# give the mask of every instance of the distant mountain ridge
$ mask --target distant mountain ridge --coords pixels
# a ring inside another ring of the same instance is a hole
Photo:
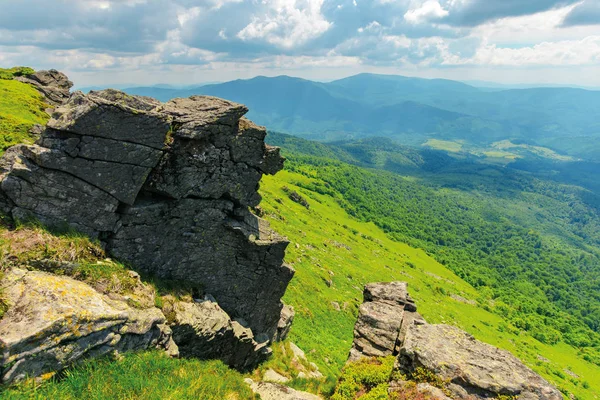
[[[432,138],[487,146],[499,140],[521,140],[529,144],[547,147],[561,154],[595,160],[600,159],[600,146],[594,146],[592,141],[600,137],[600,123],[597,118],[597,111],[600,107],[600,92],[573,88],[541,88],[498,90],[479,88],[460,82],[441,79],[425,79],[391,75],[360,74],[326,83],[285,76],[271,77],[261,76],[245,80],[239,80],[184,89],[141,87],[125,89],[127,93],[150,96],[165,101],[175,97],[187,97],[194,94],[210,95],[225,98],[248,105],[251,110],[249,117],[272,130],[284,132],[315,140],[333,141],[375,136],[387,136],[409,145],[420,145]]]

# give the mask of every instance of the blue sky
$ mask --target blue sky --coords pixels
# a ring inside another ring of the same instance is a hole
[[[600,86],[600,0],[239,0],[0,0],[0,66],[28,65],[38,69],[56,68],[67,72],[78,85],[171,83],[190,84],[266,75],[286,74],[320,80],[329,80],[361,72],[393,73],[424,77],[439,77],[462,80],[484,80],[508,83],[551,83]]]

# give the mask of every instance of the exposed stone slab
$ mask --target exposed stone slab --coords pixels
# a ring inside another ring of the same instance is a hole
[[[0,322],[0,369],[2,382],[7,383],[58,371],[83,359],[109,353],[160,347],[170,349],[172,354],[176,354],[176,347],[171,340],[171,330],[166,326],[163,314],[157,308],[137,309],[129,307],[125,302],[112,299],[97,292],[85,283],[63,276],[57,276],[41,272],[13,269],[7,273],[1,283],[4,298],[10,306]]]
[[[476,399],[495,398],[499,395],[515,396],[519,399],[554,400],[562,399],[560,392],[541,377],[523,364],[509,352],[478,341],[474,337],[459,329],[448,325],[413,325],[409,329],[399,359],[401,371],[409,372],[419,367],[425,368],[451,383],[448,387],[454,394],[456,399]]]
[[[267,382],[255,382],[250,379],[246,379],[246,383],[250,386],[254,393],[258,394],[262,400],[322,400],[319,396],[306,392],[299,391],[277,383]]]
[[[48,102],[55,106],[62,104],[68,100],[70,93],[70,89],[73,85],[66,75],[56,70],[51,70],[47,71],[38,71],[31,75],[16,77],[15,80],[33,85],[36,89],[42,93]]]
[[[237,321],[233,321],[219,306],[210,295],[203,300],[191,303],[185,302],[174,302],[167,306],[169,310],[162,309],[174,319],[169,323],[173,331],[173,339],[178,344],[181,355],[185,357],[195,357],[203,359],[220,359],[230,366],[242,370],[246,370],[256,366],[260,362],[265,360],[271,353],[266,343],[256,343],[252,331]]]

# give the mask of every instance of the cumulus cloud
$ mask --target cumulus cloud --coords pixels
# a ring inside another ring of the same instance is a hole
[[[303,44],[327,31],[331,25],[320,12],[324,0],[272,0],[267,2],[268,6],[266,12],[262,15],[254,17],[251,22],[238,32],[237,37],[245,41],[262,40],[277,46],[289,49]]]
[[[0,61],[3,65],[26,64],[38,68],[59,68],[83,74],[87,71],[125,71],[135,77],[135,72],[148,75],[157,71],[220,71],[259,71],[278,69],[296,71],[322,69],[412,68],[416,70],[431,68],[460,68],[464,66],[526,68],[532,67],[585,66],[599,68],[597,25],[600,21],[600,5],[597,0],[181,0],[64,0],[53,2],[50,8],[46,0],[7,0],[11,4],[0,13]]]
[[[443,8],[438,1],[434,0],[428,0],[417,8],[408,10],[404,15],[404,19],[409,22],[418,24],[419,23],[434,21],[438,20],[449,15],[449,12]]]

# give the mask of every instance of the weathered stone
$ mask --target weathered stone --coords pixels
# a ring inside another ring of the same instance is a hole
[[[294,308],[288,305],[284,305],[282,309],[280,314],[280,318],[277,325],[277,330],[273,341],[282,341],[286,339],[292,326],[295,314]]]
[[[168,115],[159,112],[161,108],[159,101],[137,96],[130,96],[122,92],[111,90],[105,90],[84,95],[80,92],[76,92],[71,95],[69,101],[55,110],[47,126],[55,130],[139,144],[161,150],[165,145],[166,137],[171,128]]]
[[[4,316],[0,321],[0,349],[2,356],[0,363],[1,377],[3,384],[58,371],[80,360],[109,353],[145,349],[153,347],[169,348],[172,354],[177,354],[176,347],[171,340],[171,330],[166,326],[163,314],[157,308],[136,309],[129,307],[126,302],[115,300],[99,293],[86,284],[64,276],[57,276],[41,272],[34,272],[18,269],[11,269],[2,280],[3,295],[9,306]]]
[[[257,343],[250,329],[245,327],[238,321],[233,321],[219,306],[209,295],[204,300],[192,303],[182,302],[174,302],[162,309],[173,319],[169,321],[173,334],[173,339],[178,344],[181,355],[185,357],[195,357],[203,359],[220,359],[230,366],[242,370],[246,370],[254,366],[268,357],[270,353],[266,343]]]
[[[289,381],[290,379],[280,374],[272,369],[268,369],[263,375],[263,381],[270,382],[281,383],[285,383]]]
[[[73,93],[68,100],[54,110],[51,119],[35,145],[15,147],[6,152],[0,163],[0,209],[15,219],[35,218],[52,227],[70,227],[102,241],[108,251],[137,270],[162,278],[182,281],[213,294],[222,308],[232,319],[231,326],[238,338],[254,337],[260,342],[286,337],[292,317],[279,301],[295,271],[282,263],[288,241],[271,230],[267,222],[250,213],[247,207],[259,204],[258,183],[263,173],[275,173],[284,166],[278,150],[264,145],[266,130],[241,117],[247,112],[246,106],[211,97],[195,96],[188,99],[176,99],[164,104],[148,97],[130,96],[117,90],[103,90],[86,95],[80,92]],[[244,360],[235,360],[230,365],[246,365]]]
[[[31,75],[17,77],[14,79],[32,85],[45,96],[47,102],[55,106],[62,104],[68,100],[70,93],[69,91],[73,84],[63,73],[55,70],[51,70],[47,71],[38,71]]]
[[[382,283],[370,283],[365,286],[363,294],[365,302],[380,302],[395,305],[403,305],[409,302],[408,290],[406,282],[384,282]]]
[[[500,395],[515,396],[519,399],[558,400],[562,399],[560,392],[508,352],[478,341],[468,334],[455,327],[444,325],[412,325],[409,329],[399,359],[400,369],[408,373],[419,367],[425,368],[451,383],[448,387],[458,399],[480,399],[496,397]]]
[[[258,218],[248,213],[245,217],[255,225],[248,224],[245,219],[240,220],[233,218],[234,206],[230,201],[189,199],[156,202],[153,198],[139,198],[135,205],[124,210],[121,219],[122,228],[108,241],[108,248],[117,258],[133,262],[138,269],[162,278],[201,283],[217,300],[222,308],[233,318],[244,318],[257,336],[265,332],[272,339],[275,335],[282,307],[280,300],[294,271],[281,263],[288,242],[277,236],[266,237],[260,232]]]
[[[354,330],[354,339],[350,359],[352,361],[364,356],[370,357],[374,356],[378,357],[392,355],[395,349],[402,321],[404,309],[402,306],[378,302],[367,302],[360,305],[358,318]]]
[[[119,217],[116,213],[119,203],[114,197],[92,185],[67,173],[40,167],[26,157],[30,146],[20,145],[8,149],[3,158],[13,161],[0,184],[3,193],[10,201],[11,206],[8,211],[14,219],[25,220],[35,218],[50,226],[62,227],[69,226],[95,238],[101,232],[113,232],[116,228]]]
[[[258,394],[262,400],[322,400],[319,396],[306,392],[299,391],[280,384],[267,382],[255,382],[250,379],[246,379],[246,383],[250,386],[254,393]]]

